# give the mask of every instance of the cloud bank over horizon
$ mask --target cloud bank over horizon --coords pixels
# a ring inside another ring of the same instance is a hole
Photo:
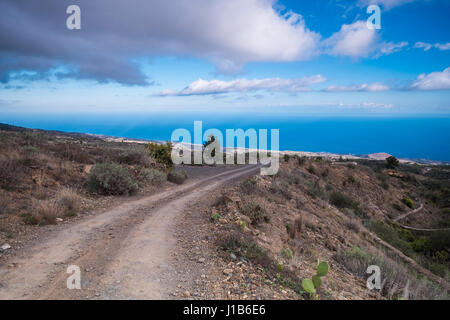
[[[218,70],[224,73],[237,71],[248,61],[273,61],[280,62],[305,60],[315,55],[320,35],[307,29],[302,16],[291,11],[281,14],[273,9],[273,0],[220,0],[214,1],[190,0],[170,1],[156,0],[152,1],[138,0],[115,2],[104,0],[89,1],[81,0],[76,3],[82,8],[83,19],[81,30],[69,31],[64,27],[65,9],[70,2],[59,1],[5,0],[0,3],[1,12],[0,29],[1,48],[0,81],[7,82],[9,72],[17,70],[32,70],[43,76],[50,69],[63,65],[71,71],[58,73],[60,77],[93,78],[101,82],[113,80],[124,84],[146,84],[146,78],[137,65],[130,60],[134,58],[155,56],[159,54],[174,54],[206,58],[214,62]]]
[[[303,61],[325,54],[348,57],[355,59],[388,55],[401,50],[407,43],[382,42],[378,31],[367,28],[364,20],[342,25],[340,30],[325,39],[317,32],[308,29],[304,18],[291,10],[275,10],[276,0],[219,0],[205,2],[201,0],[180,0],[176,2],[159,0],[133,0],[122,2],[80,0],[76,3],[82,8],[82,30],[70,31],[65,28],[65,9],[71,2],[67,0],[58,1],[44,0],[38,2],[31,0],[5,0],[0,3],[2,15],[0,22],[0,82],[6,83],[19,78],[30,80],[46,79],[52,75],[58,78],[93,79],[101,83],[112,81],[127,85],[151,85],[155,83],[142,70],[138,61],[168,54],[202,58],[211,61],[220,74],[237,74],[250,62],[284,62]]]

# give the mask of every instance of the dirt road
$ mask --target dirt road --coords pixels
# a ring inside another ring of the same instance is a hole
[[[64,228],[48,234],[37,243],[26,247],[5,266],[0,266],[0,299],[162,299],[169,298],[169,291],[172,284],[171,277],[178,272],[178,266],[169,263],[169,256],[176,247],[177,243],[174,236],[174,219],[178,216],[189,206],[222,185],[255,173],[259,170],[259,166],[246,166],[214,173],[208,172],[209,176],[200,178],[180,186],[174,186],[166,191],[134,201],[126,202],[117,207],[87,218]],[[66,280],[70,276],[66,272],[69,265],[79,266],[81,270],[81,290],[67,290]]]

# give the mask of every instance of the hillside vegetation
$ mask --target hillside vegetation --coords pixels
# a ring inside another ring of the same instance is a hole
[[[144,144],[133,143],[109,142],[94,136],[37,130],[1,125],[0,137],[0,245],[27,231],[30,227],[51,224],[67,220],[97,208],[107,206],[111,201],[111,197],[124,196],[153,192],[157,190],[166,183],[168,173],[172,172],[171,163],[167,163],[167,152],[170,160],[170,150],[164,145],[149,146]],[[157,157],[152,157],[150,151],[157,152]]]
[[[287,293],[284,297],[292,297],[289,292],[295,292],[298,298],[314,298],[301,287],[302,280],[314,276],[318,261],[329,261],[330,273],[321,279],[322,283],[318,291],[318,299],[448,299],[450,232],[449,198],[450,184],[448,167],[427,167],[416,165],[400,165],[388,170],[385,161],[361,160],[356,163],[338,162],[334,163],[318,158],[301,158],[294,156],[283,156],[279,173],[275,176],[256,176],[244,181],[240,185],[224,191],[211,210],[212,235],[216,240],[218,253],[227,269],[239,269],[238,260],[250,261],[262,284],[269,286],[281,285]],[[367,269],[369,265],[377,265],[381,268],[382,290],[370,290],[366,289]],[[230,282],[229,292],[243,292],[230,298],[240,298],[257,293],[242,282]],[[396,222],[393,220],[423,204],[423,209]],[[404,225],[419,228],[444,230],[422,232],[405,229]]]

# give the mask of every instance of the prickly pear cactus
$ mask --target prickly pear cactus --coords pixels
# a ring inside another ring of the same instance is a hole
[[[322,279],[321,278],[328,274],[329,269],[329,265],[328,262],[324,261],[318,261],[317,269],[316,271],[316,275],[313,276],[312,279],[303,279],[302,284],[303,289],[308,293],[312,295],[316,293],[316,289],[320,287],[322,283]]]
[[[321,262],[319,262],[317,268],[317,276],[322,277],[326,275],[328,273],[329,269],[329,264],[327,262],[323,261]]]
[[[302,284],[303,289],[310,294],[314,294],[316,292],[314,284],[312,280],[305,278],[307,279],[303,279]]]

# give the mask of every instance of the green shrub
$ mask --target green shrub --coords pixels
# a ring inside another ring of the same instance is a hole
[[[362,217],[365,217],[365,213],[360,207],[358,202],[354,200],[350,197],[335,191],[330,194],[330,203],[334,206],[340,209],[348,208],[352,209],[355,214]]]
[[[344,208],[349,208],[352,206],[353,202],[353,200],[349,197],[336,191],[330,194],[330,203],[334,206],[341,209]]]
[[[414,251],[418,252],[422,252],[426,251],[429,247],[429,240],[427,237],[423,236],[420,237],[416,239],[411,243],[411,247]]]
[[[167,177],[168,182],[169,181],[178,184],[183,184],[184,182],[187,178],[187,173],[183,171],[170,171]]]
[[[221,217],[221,215],[216,212],[217,213],[212,214],[211,216],[211,220],[215,222],[216,221],[220,219]]]
[[[173,166],[172,157],[171,159],[172,146],[168,141],[166,144],[162,144],[150,143],[146,145],[146,149],[151,157],[168,168],[172,168]]]
[[[444,264],[448,262],[449,260],[449,253],[444,250],[439,251],[435,252],[433,256],[433,260],[437,261],[439,263]]]
[[[407,206],[412,209],[414,208],[414,204],[413,204],[412,200],[406,197],[405,196],[402,200],[403,203]]]
[[[396,157],[392,156],[391,156],[387,158],[386,159],[386,168],[390,169],[394,169],[399,166],[399,161]]]
[[[284,154],[283,158],[285,162],[289,162],[290,156],[288,154]]]
[[[163,172],[159,170],[155,169],[145,169],[140,172],[140,175],[143,181],[148,182],[155,186],[160,186],[164,184],[164,183],[167,179],[167,175]]]
[[[384,223],[380,221],[370,221],[368,224],[368,228],[374,232],[382,239],[400,250],[405,254],[411,257],[414,253],[408,241],[402,238],[397,230],[392,226]]]
[[[132,177],[128,169],[117,164],[109,163],[95,164],[89,174],[87,181],[87,188],[90,193],[95,193],[105,195],[129,195],[135,193],[138,189],[137,184]]]
[[[416,239],[415,237],[410,230],[405,229],[401,228],[399,228],[398,231],[399,236],[403,239],[409,242],[411,242],[415,240]]]

